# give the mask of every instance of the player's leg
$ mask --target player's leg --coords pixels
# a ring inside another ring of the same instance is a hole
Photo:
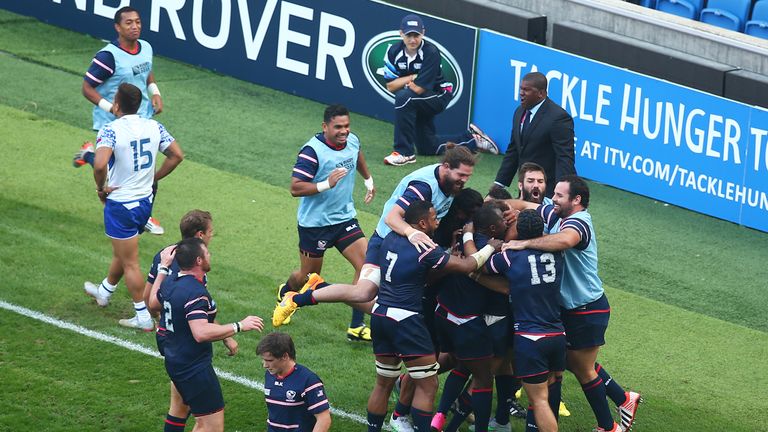
[[[195,425],[192,432],[224,432],[224,410],[223,410],[211,414],[195,416]]]
[[[169,408],[164,425],[164,432],[183,432],[190,413],[190,408],[185,404],[174,383],[171,380],[170,387],[170,399]]]
[[[604,383],[595,370],[594,365],[601,346],[594,346],[578,349],[569,349],[567,352],[567,364],[568,368],[576,377],[579,382],[596,418],[599,427],[607,431],[611,431],[616,427],[611,412],[607,403]]]
[[[400,373],[402,363],[400,359],[396,357],[388,355],[376,355],[376,381],[367,403],[368,431],[381,431],[386,417],[389,397],[395,384],[395,382]]]
[[[352,232],[342,237],[337,243],[337,247],[342,254],[353,267],[355,270],[353,284],[357,284],[362,268],[365,263],[365,259],[368,243],[359,227],[357,220],[353,220],[347,228],[352,228]],[[365,324],[363,311],[353,307],[352,311],[352,315],[347,333],[347,338],[351,340],[371,341],[370,329]]]
[[[126,286],[132,299],[136,316],[130,319],[120,320],[120,324],[127,327],[140,329],[146,331],[152,331],[154,328],[154,324],[148,310],[143,298],[145,281],[143,279],[139,264],[138,245],[139,237],[137,236],[131,238],[122,240],[112,239],[112,243],[116,258],[122,265]]]
[[[414,386],[414,394],[412,403],[411,414],[414,425],[418,430],[429,430],[431,420],[433,416],[433,406],[438,387],[437,373],[439,366],[433,354],[425,356],[408,358],[405,362],[409,375],[413,382]]]
[[[554,432],[558,430],[556,419],[549,405],[547,377],[547,374],[523,378],[523,385],[531,407],[535,417],[536,426],[540,432]]]
[[[199,432],[222,432],[224,429],[224,402],[220,384],[211,364],[187,380],[181,381],[174,381],[175,386],[183,400],[188,402],[190,411],[195,418],[195,426],[192,431]]]

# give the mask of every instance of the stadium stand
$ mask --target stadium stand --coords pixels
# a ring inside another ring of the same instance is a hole
[[[698,18],[703,7],[704,0],[658,0],[656,7],[657,10],[666,12],[678,16],[695,20]]]
[[[746,34],[765,39],[768,39],[768,0],[761,0],[756,3],[752,12],[751,20],[746,23],[744,31]]]
[[[641,0],[638,4],[647,8],[650,8],[655,9],[656,7],[656,0]]]
[[[742,31],[749,15],[751,4],[751,0],[709,0],[706,8],[701,11],[700,17],[700,21],[706,23],[720,27],[736,31]]]

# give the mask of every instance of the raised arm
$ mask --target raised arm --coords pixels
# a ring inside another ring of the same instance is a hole
[[[198,343],[218,341],[228,338],[239,332],[243,331],[257,330],[261,331],[263,328],[263,322],[261,318],[257,316],[248,316],[236,323],[226,324],[209,323],[206,319],[194,319],[188,321],[190,329],[194,338]]]

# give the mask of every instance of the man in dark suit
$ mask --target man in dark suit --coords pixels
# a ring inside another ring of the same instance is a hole
[[[572,117],[562,108],[547,97],[547,79],[541,72],[530,72],[523,77],[520,87],[520,105],[514,113],[511,138],[504,159],[491,188],[509,186],[519,166],[526,162],[533,162],[543,166],[547,177],[546,196],[551,197],[557,182],[563,176],[576,173],[574,162],[574,125]]]

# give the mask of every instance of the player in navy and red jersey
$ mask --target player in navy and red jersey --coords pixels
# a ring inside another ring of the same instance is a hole
[[[324,432],[329,430],[331,425],[330,407],[322,380],[313,372],[303,365],[296,363],[296,350],[290,335],[283,333],[270,333],[261,339],[257,347],[257,354],[261,356],[265,374],[265,399],[268,411],[267,432],[289,431],[298,432]]]
[[[464,258],[452,256],[438,247],[420,251],[404,236],[391,232],[383,241],[379,250],[379,261],[382,271],[381,284],[371,317],[374,353],[376,357],[377,380],[368,402],[368,431],[380,431],[387,411],[387,401],[404,362],[415,387],[411,410],[414,425],[419,430],[429,430],[435,394],[437,390],[437,372],[439,368],[431,338],[423,319],[422,298],[428,271],[443,269],[448,272],[469,273],[478,267],[478,262],[484,262],[494,247],[490,244],[470,257]],[[435,209],[428,201],[418,201],[411,204],[405,212],[405,220],[411,227],[428,235],[433,233],[438,224]]]
[[[431,424],[434,429],[442,430],[446,413],[461,391],[467,377],[463,371],[467,370],[472,373],[473,385],[471,396],[471,402],[475,415],[475,431],[484,431],[488,430],[492,404],[492,358],[506,355],[508,302],[506,298],[502,298],[501,304],[489,309],[489,298],[497,295],[467,276],[455,274],[447,275],[438,281],[437,307],[434,313],[441,351],[452,354],[459,363],[456,370],[447,378],[437,413],[434,417]],[[500,208],[494,203],[489,203],[479,209],[474,215],[474,227],[478,232],[471,237],[475,247],[484,247],[491,238],[503,238],[506,228]],[[449,430],[460,425],[463,420],[462,416],[453,416],[458,420],[449,424]],[[494,336],[492,330],[500,329]],[[465,252],[461,244],[458,250]],[[466,236],[468,242],[471,236]]]
[[[597,431],[623,431],[631,429],[641,397],[639,393],[624,390],[596,360],[601,346],[605,344],[605,335],[610,315],[610,307],[597,271],[598,258],[597,251],[597,242],[591,216],[588,210],[590,194],[586,182],[578,176],[564,176],[557,184],[553,198],[554,205],[542,205],[537,208],[551,234],[543,237],[506,243],[506,247],[516,250],[530,248],[553,252],[564,251],[565,271],[561,288],[560,302],[567,339],[567,354],[568,368],[577,378],[598,422]],[[606,395],[616,404],[621,424],[614,421],[606,401]],[[535,205],[519,201],[510,201],[510,206],[535,207]]]
[[[182,217],[179,225],[182,239],[193,238],[200,238],[208,246],[213,236],[214,230],[210,212],[199,210],[191,210]],[[171,383],[169,409],[164,424],[164,432],[183,432],[189,413],[189,408],[183,401],[172,381]],[[161,266],[162,249],[155,256],[147,276],[144,293],[145,302],[149,305],[152,287],[158,274],[158,270]],[[164,355],[163,345],[166,337],[166,329],[160,324],[156,332],[156,341],[160,354]],[[237,341],[233,338],[227,338],[222,341],[227,348],[229,355],[236,355],[238,348]],[[168,267],[169,274],[178,274],[180,270],[178,262],[174,259]],[[150,310],[155,316],[159,315],[159,310]],[[203,279],[203,283],[207,288],[207,275]]]
[[[293,169],[290,191],[292,195],[300,200],[297,214],[298,224],[300,268],[293,271],[284,284],[278,287],[277,301],[281,301],[284,294],[289,291],[298,291],[306,280],[308,274],[321,272],[325,250],[335,247],[353,267],[355,271],[353,283],[357,282],[364,262],[368,243],[357,219],[353,198],[356,171],[364,178],[367,191],[364,202],[369,204],[376,194],[373,179],[368,169],[360,141],[356,135],[350,132],[350,116],[347,108],[340,105],[330,105],[324,111],[321,133],[316,134],[302,146]],[[370,329],[364,325],[364,312],[354,309],[347,333],[347,339],[354,340],[371,341]]]
[[[503,274],[508,280],[510,302],[512,306],[514,319],[514,368],[516,375],[522,379],[531,407],[528,412],[528,428],[537,427],[541,431],[557,431],[556,415],[560,401],[560,385],[565,367],[566,339],[559,304],[561,282],[563,278],[564,260],[562,253],[526,249],[517,251],[507,250],[492,257],[485,266],[485,271],[492,274]],[[544,228],[543,220],[536,211],[528,209],[521,212],[517,219],[517,230],[519,239],[539,238]]]
[[[202,239],[195,237],[183,240],[176,246],[167,247],[161,253],[161,265],[150,296],[150,307],[154,310],[161,309],[160,324],[167,330],[163,346],[166,371],[196,421],[196,428],[207,431],[224,431],[224,402],[220,386],[212,365],[212,342],[231,337],[237,332],[263,329],[262,319],[256,316],[249,316],[236,323],[221,325],[214,322],[218,307],[202,281],[210,268],[210,254]],[[181,271],[169,277],[168,267],[175,258]]]

